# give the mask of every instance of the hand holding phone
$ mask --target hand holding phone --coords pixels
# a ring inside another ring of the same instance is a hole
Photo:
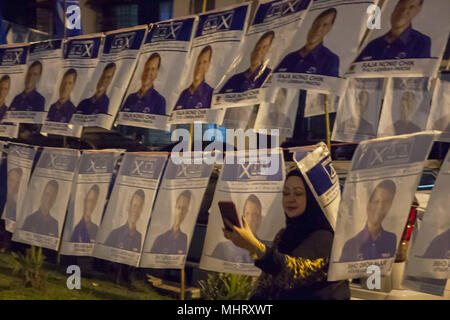
[[[234,225],[240,228],[241,226],[239,215],[235,206],[234,202],[230,201],[219,201],[218,203],[222,218],[226,230],[233,231],[225,222],[225,218],[226,219]]]

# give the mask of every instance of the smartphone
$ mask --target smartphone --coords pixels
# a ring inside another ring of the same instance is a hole
[[[232,229],[228,227],[225,223],[225,218],[231,222],[234,226],[241,227],[239,216],[235,205],[234,202],[230,201],[219,201],[218,203],[222,218],[224,222],[224,225],[227,230],[232,231]]]

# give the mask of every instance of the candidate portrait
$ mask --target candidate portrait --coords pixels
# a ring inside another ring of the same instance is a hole
[[[6,112],[8,108],[6,104],[6,97],[8,96],[9,90],[11,86],[11,79],[9,75],[3,75],[0,79],[0,122],[2,121],[5,116]]]
[[[216,246],[211,256],[215,258],[231,262],[242,263],[252,263],[253,260],[248,251],[245,249],[235,246],[231,241],[227,240],[228,241],[221,242]],[[244,204],[243,214],[253,234],[257,233],[261,225],[262,219],[262,207],[261,203],[259,199],[256,195],[252,194],[247,197]]]
[[[263,122],[265,124],[270,128],[278,128],[287,129],[292,128],[292,124],[291,120],[286,114],[287,101],[288,91],[286,88],[279,88],[278,92],[276,96],[274,104],[269,104],[270,108],[268,114],[265,118]]]
[[[220,93],[241,92],[253,89],[260,88],[272,70],[267,65],[265,58],[272,44],[275,35],[274,31],[268,31],[261,36],[256,43],[250,55],[250,65],[248,69],[241,73],[232,76],[221,89]]]
[[[433,239],[423,255],[424,258],[435,259],[450,259],[450,229],[448,229],[448,230],[440,234]]]
[[[391,28],[388,33],[371,41],[362,51],[356,60],[357,62],[362,61],[378,60],[399,59],[426,58],[430,58],[431,54],[431,38],[413,28],[412,23],[413,19],[420,13],[424,4],[424,0],[399,0],[396,5],[390,17]],[[433,5],[431,2],[429,5]]]
[[[22,230],[43,235],[54,237],[58,237],[58,221],[52,217],[50,212],[54,205],[56,201],[58,193],[59,186],[56,180],[51,180],[45,184],[42,194],[39,209],[27,217],[22,227]]]
[[[161,56],[157,53],[153,53],[146,61],[141,76],[141,88],[136,92],[131,94],[126,98],[121,111],[126,112],[135,112],[162,115],[166,115],[166,102],[164,97],[155,89],[154,84],[159,72],[161,65]]]
[[[211,101],[213,92],[213,88],[205,82],[205,77],[209,69],[211,62],[213,52],[211,46],[207,45],[202,49],[197,58],[195,65],[192,83],[189,87],[183,90],[175,106],[174,110],[185,109],[195,109],[210,108]]]
[[[416,95],[411,91],[404,91],[401,96],[399,106],[398,108],[399,118],[387,131],[388,133],[392,133],[396,135],[412,133],[416,132],[421,131],[420,127],[413,123],[413,116],[415,112],[416,99]],[[394,112],[395,109],[391,111]]]
[[[364,119],[364,115],[368,109],[370,97],[369,92],[365,90],[355,91],[354,108],[353,112],[351,117],[344,121],[341,125],[341,130],[348,130],[352,132],[356,132],[360,134],[370,134],[372,135],[376,133],[373,125]]]
[[[110,63],[105,66],[99,79],[96,86],[96,91],[92,97],[85,99],[81,101],[76,109],[77,114],[91,115],[98,114],[108,114],[109,102],[109,98],[106,93],[110,84],[113,80],[116,69],[116,63]]]
[[[150,251],[151,253],[164,254],[187,254],[187,235],[181,231],[181,226],[187,215],[188,215],[192,196],[190,190],[186,190],[179,194],[176,200],[174,209],[173,224],[171,228],[166,232],[158,236],[155,241]]]
[[[324,37],[331,31],[337,16],[337,10],[334,8],[329,8],[318,15],[312,24],[307,34],[306,43],[301,49],[288,54],[283,59],[276,69],[275,72],[280,72],[318,74],[327,76],[338,77],[339,75],[339,64],[340,60],[338,56],[329,49],[324,46]]]
[[[34,61],[30,66],[27,71],[25,79],[25,86],[24,90],[13,99],[9,108],[10,111],[33,111],[40,112],[44,111],[45,103],[45,98],[35,89],[41,77],[43,69],[42,63],[39,61]]]
[[[83,205],[83,214],[79,222],[74,229],[74,230],[70,239],[70,242],[83,243],[88,243],[95,242],[98,229],[98,226],[92,222],[91,218],[94,211],[97,205],[100,191],[99,186],[95,184],[90,187],[84,198]]]
[[[348,262],[366,260],[390,258],[394,256],[396,251],[396,234],[383,230],[382,222],[390,211],[396,192],[396,184],[391,180],[384,180],[378,184],[372,192],[369,199],[366,209],[367,220],[363,230],[346,242],[343,248],[340,262]]]
[[[23,171],[19,166],[8,171],[7,176],[7,197],[4,212],[5,210],[5,218],[11,220],[16,221],[17,199],[18,194],[23,174]]]
[[[136,225],[142,213],[144,207],[145,199],[145,192],[141,189],[137,189],[133,194],[130,200],[127,213],[128,215],[126,223],[122,226],[118,228],[113,230],[109,235],[105,243],[106,246],[112,247],[135,252],[140,252],[142,237],[141,233],[136,229]]]
[[[69,122],[72,116],[75,111],[75,106],[70,99],[71,98],[71,94],[75,86],[77,78],[77,74],[76,70],[71,68],[65,72],[61,81],[59,88],[59,99],[55,103],[51,105],[47,115],[47,121],[67,123]]]

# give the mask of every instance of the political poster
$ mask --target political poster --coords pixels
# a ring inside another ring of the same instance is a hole
[[[439,62],[444,52],[450,30],[450,25],[448,21],[448,13],[450,9],[450,2],[446,0],[387,0],[379,14],[375,14],[375,20],[380,19],[379,24],[375,24],[374,28],[370,30],[357,55],[346,75],[358,77],[378,77],[394,75],[400,77],[434,77],[439,67]]]
[[[0,45],[0,127],[0,136],[5,137],[18,138],[19,124],[11,122],[7,120],[11,104],[15,98],[20,95],[23,90],[23,85],[25,81],[27,66],[28,49],[29,45],[25,44]]]
[[[272,72],[281,60],[284,48],[290,45],[303,22],[304,17],[312,0],[288,0],[284,1],[276,0],[266,1],[259,1],[256,12],[244,38],[242,48],[236,60],[221,79],[214,92],[212,108],[235,107],[261,103],[267,99],[270,92],[265,85]]]
[[[296,117],[299,105],[299,97],[300,91],[295,89],[278,88],[275,97],[275,103],[265,102],[260,104],[254,127],[255,130],[265,130],[279,129],[279,135],[285,137],[292,137],[294,132]],[[236,108],[231,108],[228,110],[233,110]]]
[[[13,99],[9,107],[9,111],[7,115],[9,121],[19,123],[27,123],[42,124],[45,120],[47,112],[56,92],[55,84],[55,80],[58,81],[60,77],[63,48],[63,40],[48,40],[46,41],[36,42],[29,44],[28,60],[24,83],[19,86],[24,89],[17,95]]]
[[[446,73],[442,72],[438,78],[437,78],[432,99],[432,103],[427,125],[427,130],[435,130],[442,131],[438,138],[439,141],[450,142],[450,73]]]
[[[339,104],[339,97],[331,94],[328,95],[314,91],[307,91],[305,103],[304,117],[311,117],[326,114],[325,109],[326,99],[328,99],[328,113],[332,113],[336,112]]]
[[[135,68],[140,49],[145,37],[147,30],[147,25],[130,28],[106,32],[100,60],[86,86],[70,122],[76,125],[80,125],[84,127],[101,127],[109,130],[111,128],[132,75]]]
[[[253,105],[249,106],[245,106],[233,108],[227,108],[225,111],[221,126],[230,129],[241,129],[245,130],[252,127],[250,122],[256,106]]]
[[[273,76],[271,81],[273,85],[299,89],[314,90],[326,93],[332,93],[338,96],[342,96],[345,85],[344,75],[356,56],[359,44],[363,35],[367,28],[367,18],[366,11],[368,7],[374,4],[374,0],[359,1],[337,0],[314,0],[300,28],[296,30],[292,42],[283,47],[282,59],[273,71]]]
[[[74,184],[69,205],[61,246],[60,254],[79,256],[91,256],[94,246],[106,203],[114,169],[119,159],[121,152],[118,150],[104,150],[100,151],[84,151],[80,158],[80,164]]]
[[[425,130],[430,110],[431,99],[430,86],[430,82],[429,78],[390,78],[388,81],[382,109],[379,124],[378,133],[378,137],[408,134]]]
[[[170,157],[159,191],[146,237],[140,267],[154,268],[183,269],[185,265],[187,254],[188,253],[199,211],[214,165],[203,163],[203,158],[201,154],[193,157],[190,164],[183,163],[175,164]]]
[[[420,278],[443,280],[450,278],[449,266],[450,260],[450,217],[448,214],[448,191],[450,187],[450,151],[444,159],[430,196],[427,207],[416,236],[409,249],[404,274],[405,274],[406,286],[416,278]],[[445,285],[440,287],[439,295],[443,295]],[[411,289],[415,290],[416,286],[412,284]]]
[[[230,7],[205,13],[199,15],[197,28],[192,43],[192,48],[185,69],[181,74],[182,79],[176,92],[178,96],[169,118],[169,123],[174,124],[199,122],[206,123],[220,123],[223,114],[223,110],[211,110],[213,91],[229,68],[236,63],[235,59],[239,55],[243,43],[242,39],[247,28],[250,11],[249,2]]]
[[[178,93],[173,89],[179,87],[181,79],[180,74],[182,74],[187,62],[193,34],[197,18],[193,16],[184,18],[170,20],[153,24],[147,35],[140,54],[136,69],[132,78],[118,116],[117,124],[169,131],[170,127],[167,122],[168,118],[168,113],[175,104],[178,98]]]
[[[10,232],[13,233],[15,229],[16,220],[18,215],[21,211],[24,201],[37,149],[36,147],[26,145],[9,143],[8,148],[7,162],[6,203],[1,218],[5,220],[5,229]]]
[[[55,134],[69,136],[80,137],[82,132],[82,126],[70,123],[85,89],[93,75],[101,54],[101,46],[103,39],[103,34],[93,34],[69,38],[64,44],[61,76],[60,79],[53,79],[52,82],[60,80],[56,85],[54,98],[51,102],[45,121],[41,129],[42,134]]]
[[[15,231],[11,240],[54,250],[57,250],[59,246],[65,218],[73,182],[78,165],[79,151],[68,149],[44,148],[31,177],[20,213],[17,218]]]
[[[417,133],[415,134],[364,141],[359,144],[354,154],[349,172],[347,174],[337,218],[328,276],[329,281],[366,277],[368,267],[373,265],[380,267],[380,275],[389,275],[395,258],[396,251],[409,215],[415,192],[435,136],[431,133]]]
[[[199,268],[207,270],[255,276],[260,275],[260,270],[254,264],[252,258],[247,250],[237,247],[229,240],[225,238],[223,232],[224,224],[219,207],[219,201],[233,202],[240,220],[244,216],[255,237],[266,244],[271,243],[277,233],[285,226],[285,217],[282,207],[282,194],[285,176],[283,156],[278,149],[266,150],[266,156],[251,154],[247,154],[244,158],[236,153],[230,157],[231,152],[227,152],[224,164],[219,177],[210,209],[205,241]]]
[[[143,152],[141,153],[126,153],[122,160],[120,168],[99,229],[94,247],[93,256],[102,259],[138,267],[141,256],[141,252],[159,183],[167,158],[167,153],[160,153]]]
[[[353,142],[358,142],[373,139],[377,137],[378,124],[383,98],[383,92],[384,78],[349,78],[348,85],[344,97],[338,107],[335,123],[333,129],[332,140],[336,141]]]

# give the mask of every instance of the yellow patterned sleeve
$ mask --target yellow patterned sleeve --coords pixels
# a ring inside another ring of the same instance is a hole
[[[312,260],[299,257],[293,257],[288,255],[284,255],[284,264],[276,278],[279,278],[280,284],[284,284],[288,288],[292,288],[304,285],[312,284],[316,282],[324,281],[327,277],[328,263],[328,259],[321,258]]]

